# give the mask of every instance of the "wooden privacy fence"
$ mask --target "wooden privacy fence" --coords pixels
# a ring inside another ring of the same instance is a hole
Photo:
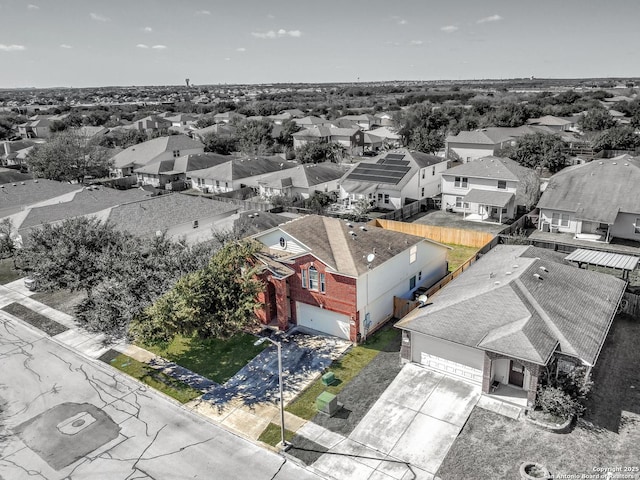
[[[390,230],[427,238],[442,243],[460,245],[481,248],[494,239],[494,235],[490,233],[456,228],[437,226],[400,222],[392,220],[380,219],[376,219],[372,223],[379,227]]]
[[[634,294],[629,292],[625,292],[619,308],[619,312],[627,314],[638,319],[640,318],[640,295]]]
[[[396,318],[402,318],[407,315],[407,314],[418,306],[420,302],[406,299],[399,297],[394,297],[394,312],[393,316]]]

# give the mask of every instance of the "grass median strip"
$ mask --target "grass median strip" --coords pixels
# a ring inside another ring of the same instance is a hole
[[[401,333],[392,327],[388,327],[376,333],[368,339],[366,344],[354,346],[339,359],[332,363],[328,370],[335,374],[336,382],[329,386],[325,386],[320,378],[299,395],[285,410],[308,421],[317,414],[316,399],[324,390],[336,395],[372,361],[378,354],[385,347]]]
[[[186,403],[200,396],[202,393],[179,381],[174,379],[158,370],[154,369],[145,363],[136,360],[128,356],[113,350],[108,350],[100,359],[117,369],[139,380],[153,388],[175,399],[181,403]]]
[[[139,345],[161,357],[166,359],[222,385],[234,375],[267,346],[266,344],[255,346],[256,337],[249,334],[240,333],[227,339],[201,339],[195,336],[189,337],[178,335],[170,342],[151,344],[143,344]]]
[[[43,331],[50,336],[55,336],[68,330],[67,327],[18,303],[12,303],[2,308],[2,310],[10,314]]]
[[[257,440],[272,446],[277,446],[281,441],[281,426],[274,423],[270,423]],[[286,429],[285,430],[285,439],[288,443],[294,437],[295,433]]]

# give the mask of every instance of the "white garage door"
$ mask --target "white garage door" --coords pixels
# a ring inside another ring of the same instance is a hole
[[[469,366],[439,357],[423,352],[421,354],[421,364],[443,373],[460,377],[478,384],[482,384],[482,371]]]
[[[335,312],[296,301],[297,315],[297,322],[299,326],[302,326],[348,340],[350,331],[349,317]]]

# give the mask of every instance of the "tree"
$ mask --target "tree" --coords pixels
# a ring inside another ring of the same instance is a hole
[[[325,211],[326,207],[333,203],[335,200],[332,196],[327,193],[316,191],[309,198],[305,199],[304,204],[306,208],[313,211],[313,213],[322,215]]]
[[[53,180],[70,182],[74,181],[81,182],[85,176],[102,177],[108,174],[110,160],[106,150],[98,144],[96,140],[87,138],[76,131],[63,131],[53,136],[49,142],[42,144],[36,145],[26,158],[26,162],[30,168],[37,176]]]
[[[6,218],[0,221],[0,259],[10,257],[14,257],[14,268],[15,266],[15,256],[16,248],[13,236],[13,226],[12,222],[10,218]]]
[[[131,332],[135,338],[145,341],[167,341],[177,334],[188,335],[196,334],[204,338],[225,338],[247,327],[254,319],[254,311],[260,305],[256,297],[265,287],[256,277],[258,270],[253,264],[253,256],[261,247],[255,242],[241,241],[227,243],[212,256],[207,266],[201,270],[182,276],[172,289],[160,298],[132,323]]]
[[[282,146],[286,148],[293,148],[293,137],[292,135],[300,130],[300,127],[292,120],[288,119],[282,122],[282,129],[276,141]]]
[[[615,120],[610,115],[608,111],[602,108],[592,108],[584,114],[580,115],[578,122],[579,127],[584,131],[602,131],[610,128],[616,125]]]
[[[444,147],[445,143],[444,133],[439,130],[430,130],[425,127],[418,127],[411,132],[408,144],[409,147],[418,151],[431,154],[435,154]]]
[[[214,133],[209,133],[204,136],[203,140],[205,152],[210,152],[225,155],[231,154],[233,152],[237,150],[237,140],[235,137],[226,135],[221,135]]]
[[[309,142],[304,144],[296,150],[296,158],[302,163],[319,163],[327,161],[335,163],[340,163],[343,159],[346,152],[345,148],[341,145],[333,142],[325,143]]]
[[[612,150],[634,150],[640,146],[640,136],[635,132],[635,128],[626,126],[614,126],[601,133],[594,141],[594,148],[597,150],[611,149]]]
[[[238,150],[247,155],[254,156],[263,155],[272,153],[272,149],[274,141],[271,135],[273,125],[270,121],[262,120],[243,120],[238,126],[236,131],[238,142]]]
[[[534,169],[538,169],[547,168],[551,173],[555,173],[566,166],[567,155],[565,151],[565,145],[560,136],[541,133],[523,135],[518,141],[515,151],[514,159],[523,166]]]

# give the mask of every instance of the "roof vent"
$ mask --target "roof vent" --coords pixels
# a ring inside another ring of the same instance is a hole
[[[515,269],[518,268],[518,264],[515,264],[511,267]]]
[[[624,163],[624,166],[629,166],[629,164],[628,163]]]
[[[494,284],[495,285],[497,286],[500,285],[500,281],[495,281]]]
[[[38,183],[38,180],[36,179],[34,179],[34,183]]]
[[[13,186],[17,186],[17,184],[15,183],[12,184]]]
[[[597,163],[599,163],[599,165],[603,165],[603,162],[601,161]]]
[[[506,274],[506,275],[510,275],[513,273],[511,271],[507,271]]]
[[[541,281],[544,279],[537,273],[536,273],[532,275],[534,276],[534,277]]]
[[[22,180],[21,185],[25,185],[25,182],[23,181]]]
[[[361,231],[367,231],[366,227],[365,226],[361,226],[359,227]]]
[[[617,162],[614,162],[611,164],[616,165],[617,165]]]
[[[353,228],[353,224],[351,223],[347,223],[347,225],[349,228]]]
[[[539,269],[545,272],[548,272],[548,269],[546,267],[542,266],[540,266]]]
[[[354,237],[356,236],[356,233],[353,231],[349,231],[349,234]]]
[[[253,214],[249,214],[248,217],[248,218],[252,218],[255,216]]]

